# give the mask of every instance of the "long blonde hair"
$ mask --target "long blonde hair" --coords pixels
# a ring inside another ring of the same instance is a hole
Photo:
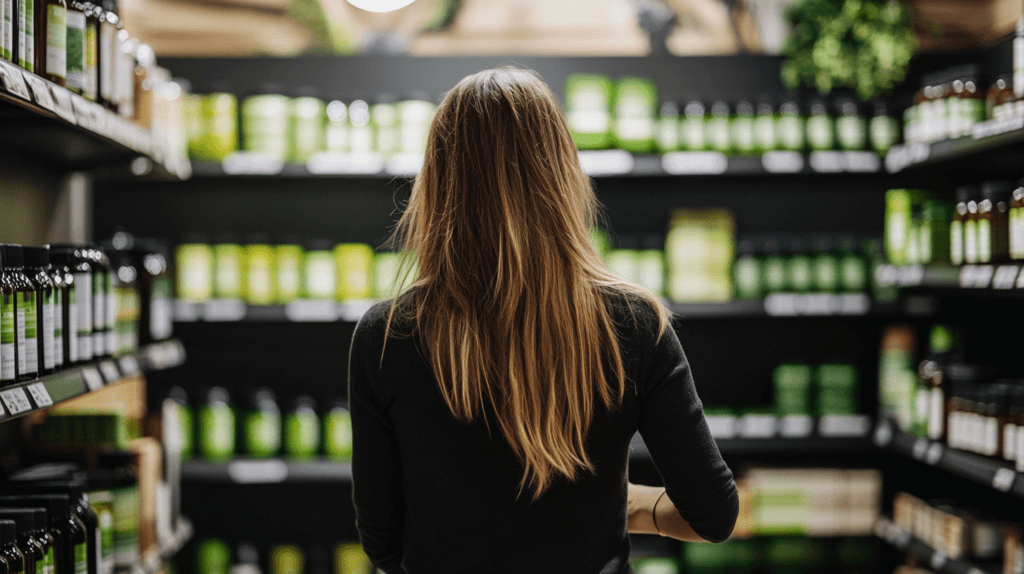
[[[667,325],[668,313],[652,294],[609,273],[589,240],[589,231],[595,224],[599,206],[588,177],[582,172],[564,116],[549,88],[534,71],[504,66],[464,77],[443,99],[431,124],[424,166],[413,185],[410,199],[392,238],[393,243],[419,258],[413,288],[393,303],[388,320],[389,335],[398,316],[407,318],[422,344],[443,398],[458,421],[493,420],[524,468],[520,488],[529,487],[535,500],[560,477],[572,481],[594,468],[585,445],[597,402],[614,409],[625,393],[625,374],[610,303],[628,291],[648,300],[660,319],[660,331]]]

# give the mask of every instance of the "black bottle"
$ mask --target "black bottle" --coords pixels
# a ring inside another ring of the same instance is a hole
[[[24,558],[25,570],[27,574],[36,574],[44,569],[42,567],[45,562],[45,551],[42,543],[34,536],[35,524],[35,514],[33,508],[0,508],[0,519],[14,520],[16,526],[17,546],[22,553]]]
[[[56,246],[50,245],[50,257],[54,276],[60,276],[63,286],[60,311],[62,328],[62,335],[61,340],[63,364],[66,368],[79,363],[78,321],[80,312],[77,297],[77,284],[72,269],[74,262],[74,249],[64,246]]]
[[[26,574],[25,569],[25,560],[24,556],[17,546],[16,542],[17,534],[16,525],[13,520],[5,519],[0,519],[0,556],[6,561],[9,574]]]
[[[72,514],[70,497],[65,494],[26,494],[0,497],[0,506],[35,507],[44,507],[47,511],[50,532],[56,540],[55,554],[56,570],[57,574],[81,572],[87,572],[87,559],[86,530],[80,519]]]
[[[49,248],[45,246],[23,248],[25,264],[25,272],[35,289],[37,337],[37,358],[38,372],[40,376],[53,373],[55,369],[55,328],[54,324],[56,298],[54,285],[46,269],[50,266],[49,257]]]
[[[38,375],[37,355],[38,351],[38,333],[35,318],[36,296],[35,290],[24,271],[23,249],[21,245],[5,244],[3,258],[4,272],[13,288],[15,296],[14,302],[16,353],[15,361],[16,381],[20,382],[35,379]]]

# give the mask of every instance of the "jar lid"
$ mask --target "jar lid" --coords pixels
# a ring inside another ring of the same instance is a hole
[[[315,411],[317,403],[313,397],[308,395],[299,395],[291,401],[291,411],[305,410],[306,409]]]
[[[659,114],[662,116],[678,116],[679,110],[678,106],[675,102],[671,101],[665,101],[661,103],[659,110]]]
[[[736,111],[737,115],[744,116],[750,116],[754,115],[755,109],[753,105],[748,101],[739,101],[736,105]]]
[[[728,116],[730,113],[730,108],[729,104],[723,101],[717,101],[712,104],[711,109],[711,114],[714,116]]]
[[[206,404],[216,404],[221,403],[226,404],[230,402],[230,393],[223,387],[216,386],[206,390]]]
[[[685,116],[701,116],[705,115],[706,111],[706,106],[701,101],[695,100],[690,100],[686,105],[684,109]]]

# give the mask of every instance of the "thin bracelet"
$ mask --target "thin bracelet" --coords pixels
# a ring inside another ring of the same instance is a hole
[[[659,496],[654,505],[652,509],[652,520],[656,530],[658,534],[663,536],[657,523],[657,517],[656,510],[659,503],[662,498],[666,495],[667,491],[665,488]]]

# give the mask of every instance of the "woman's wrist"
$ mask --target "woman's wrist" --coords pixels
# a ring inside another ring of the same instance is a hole
[[[655,514],[658,503],[665,494],[665,489],[661,487],[655,487],[629,483],[628,487],[627,508],[627,528],[629,532],[641,534],[660,534]]]

